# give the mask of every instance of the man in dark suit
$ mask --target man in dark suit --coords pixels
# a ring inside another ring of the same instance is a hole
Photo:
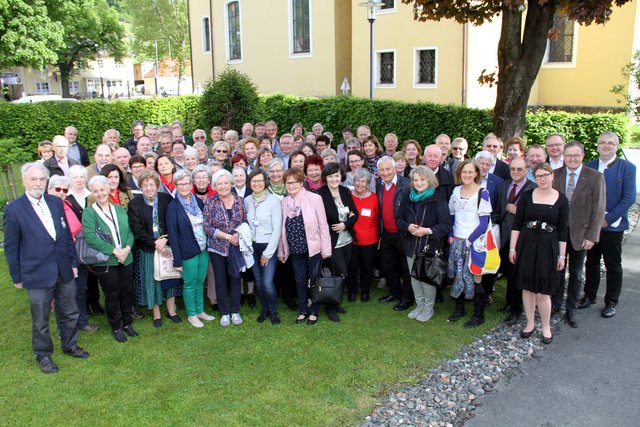
[[[50,175],[62,175],[67,176],[70,167],[79,164],[79,163],[71,159],[66,155],[69,148],[69,142],[63,135],[56,135],[52,140],[52,146],[55,154],[44,162],[44,166],[48,169]]]
[[[390,291],[388,295],[379,299],[380,303],[401,300],[393,309],[397,311],[404,311],[413,305],[414,298],[405,254],[402,239],[397,227],[397,218],[400,212],[401,205],[408,195],[410,188],[409,180],[395,173],[395,161],[390,157],[385,156],[378,160],[377,165],[380,178],[376,186],[379,205],[379,226],[381,267]]]
[[[65,128],[64,135],[67,139],[69,143],[69,148],[67,154],[68,157],[75,161],[80,163],[84,167],[90,166],[90,161],[87,149],[82,145],[77,142],[77,138],[78,132],[76,128],[72,126],[67,126],[69,127]]]
[[[124,146],[130,153],[132,155],[136,154],[137,145],[137,141],[144,133],[144,122],[141,120],[135,120],[132,125],[132,136],[125,141]]]
[[[587,252],[598,242],[605,212],[605,184],[603,175],[596,170],[583,166],[584,147],[579,141],[571,141],[564,146],[564,166],[555,171],[554,188],[565,195],[570,202],[569,225],[569,240],[567,244],[567,251],[569,270],[569,280],[567,290],[566,313],[566,320],[571,327],[577,328],[577,322],[575,314],[583,284],[583,267]],[[552,298],[552,312],[558,312],[562,304],[565,287],[565,273],[560,273],[559,278],[558,292]]]
[[[488,151],[493,155],[494,161],[492,166],[489,171],[492,174],[499,177],[504,180],[510,179],[509,170],[508,164],[500,159],[502,152],[503,145],[502,141],[493,134],[490,134],[484,138],[483,143],[483,151]]]
[[[502,182],[499,188],[497,204],[498,214],[495,222],[500,225],[500,256],[503,261],[500,266],[500,270],[505,277],[507,282],[506,293],[506,302],[505,306],[501,308],[501,312],[509,313],[505,320],[510,322],[518,319],[522,313],[523,309],[522,304],[522,292],[515,285],[511,277],[513,270],[513,266],[508,260],[510,237],[517,208],[517,204],[521,197],[526,191],[530,191],[538,185],[527,179],[527,170],[526,161],[522,158],[513,158],[510,163],[510,171],[511,179]]]
[[[589,162],[586,166],[603,173],[606,187],[606,210],[599,240],[587,253],[585,295],[578,308],[586,308],[596,303],[596,297],[600,282],[600,262],[603,257],[606,269],[606,285],[605,306],[601,313],[602,317],[609,318],[616,314],[616,308],[622,287],[623,275],[621,254],[624,230],[628,229],[628,211],[636,199],[636,166],[630,162],[617,157],[617,151],[619,143],[618,136],[612,132],[606,132],[599,136],[597,147],[600,158]]]
[[[57,197],[44,194],[48,175],[46,168],[38,163],[27,163],[21,169],[25,191],[24,195],[6,207],[4,217],[5,243],[5,252],[10,274],[16,288],[28,290],[32,319],[32,346],[39,368],[45,373],[56,373],[59,369],[52,359],[53,345],[49,329],[49,314],[51,310],[51,301],[55,301],[62,347],[64,353],[76,358],[87,358],[90,354],[77,345],[77,332],[78,310],[76,303],[76,289],[75,280],[78,264],[75,247],[65,216],[61,200]]]
[[[450,171],[441,166],[442,154],[442,149],[437,145],[433,144],[426,147],[424,151],[424,159],[426,166],[432,170],[438,180],[439,185],[436,191],[448,202],[452,194],[455,183],[453,175]]]

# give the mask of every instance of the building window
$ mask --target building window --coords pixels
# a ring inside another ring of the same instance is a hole
[[[49,84],[48,82],[36,82],[36,94],[48,94],[50,93]]]
[[[564,16],[556,14],[554,17],[552,36],[548,43],[548,51],[547,62],[552,63],[569,63],[573,62],[575,23]]]
[[[241,37],[240,14],[240,8],[239,1],[230,1],[226,7],[227,16],[228,46],[228,57],[229,61],[242,60]]]
[[[395,51],[378,51],[377,54],[377,76],[376,81],[377,85],[395,85]]]
[[[74,94],[80,93],[80,82],[78,81],[69,81],[68,83],[69,93],[73,95]]]
[[[437,75],[437,48],[428,48],[414,48],[414,87],[432,87],[436,85],[437,81],[436,77]]]
[[[291,0],[291,7],[292,45],[292,54],[310,53],[311,44],[310,43],[310,36],[311,32],[310,25],[310,0]]]
[[[211,51],[210,25],[210,21],[209,17],[202,17],[202,44],[204,53],[210,53]]]
[[[103,68],[104,66],[104,60],[102,59],[98,59],[97,58],[96,63],[99,68]]]
[[[395,3],[394,0],[382,0],[382,5],[379,6],[380,10],[392,9],[395,7]]]

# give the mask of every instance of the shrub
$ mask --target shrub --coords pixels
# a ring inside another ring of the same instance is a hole
[[[232,68],[227,68],[216,76],[215,80],[209,81],[206,85],[199,104],[200,126],[205,129],[209,129],[214,126],[220,126],[240,130],[243,123],[248,122],[253,122],[257,119],[260,102],[257,89],[248,76]]]

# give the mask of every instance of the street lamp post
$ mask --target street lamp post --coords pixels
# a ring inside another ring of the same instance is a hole
[[[379,1],[369,0],[367,2],[359,3],[359,6],[367,7],[367,19],[370,25],[370,74],[369,95],[370,99],[373,99],[374,73],[374,33],[373,26],[375,22],[376,18],[376,8],[380,6],[384,5],[384,3]]]
[[[100,83],[100,98],[104,98],[103,94],[104,88],[103,78],[102,73],[102,62],[100,57],[100,53],[99,46],[98,44],[95,45],[96,49],[96,61],[98,66]]]

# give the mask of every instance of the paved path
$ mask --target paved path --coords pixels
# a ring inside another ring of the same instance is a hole
[[[579,328],[575,330],[565,325],[540,360],[528,362],[522,366],[522,374],[500,384],[494,393],[481,398],[474,418],[465,423],[467,427],[496,426],[640,426],[640,409],[638,397],[640,384],[640,228],[638,226],[623,246],[624,282],[616,317],[605,319],[599,315],[603,305],[604,278],[602,283],[597,306],[578,311]]]

